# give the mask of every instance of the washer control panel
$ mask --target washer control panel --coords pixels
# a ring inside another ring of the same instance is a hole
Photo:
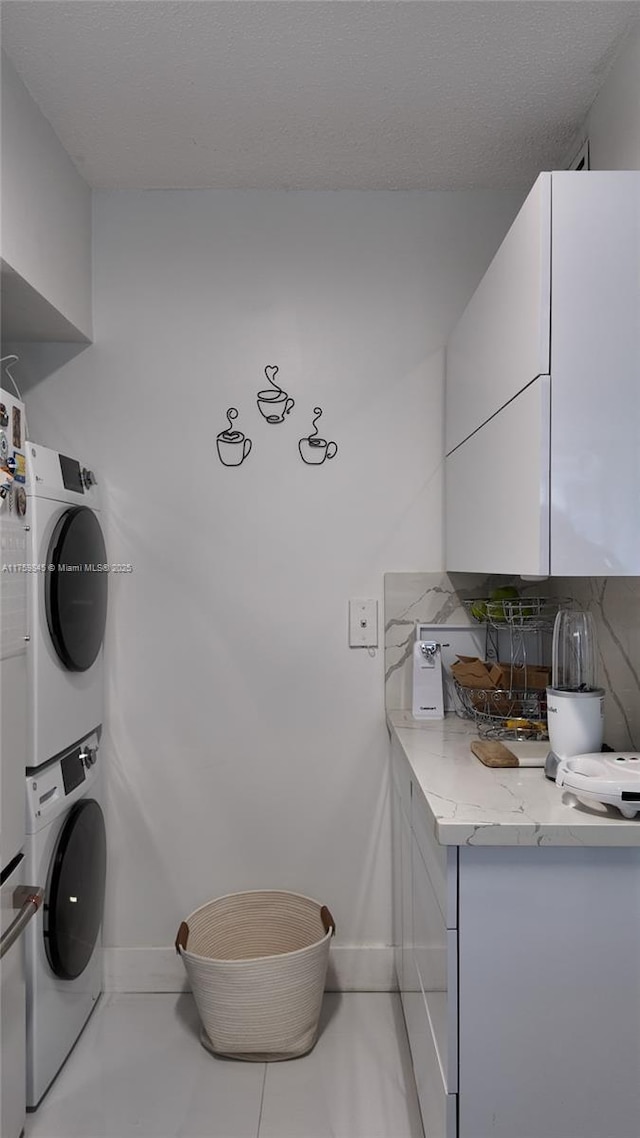
[[[90,736],[64,753],[27,776],[27,804],[26,833],[33,833],[51,821],[61,812],[66,810],[79,798],[91,795],[91,788],[100,773],[99,752],[99,735],[97,730]]]

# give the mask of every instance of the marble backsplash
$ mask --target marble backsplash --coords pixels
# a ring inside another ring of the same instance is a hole
[[[536,585],[524,584],[518,579],[467,574],[425,573],[387,573],[384,580],[385,666],[385,704],[387,708],[411,708],[412,654],[416,622],[465,625],[473,623],[462,603],[464,599],[488,595],[496,585],[514,581],[522,593],[572,597],[577,604],[593,612],[597,629],[602,685],[605,689],[605,739],[613,748],[632,749],[640,747],[640,578],[587,578],[553,579]]]
[[[385,707],[397,709],[410,709],[412,702],[412,661],[416,622],[439,624],[474,625],[473,621],[463,604],[464,599],[487,595],[497,586],[513,579],[495,576],[488,577],[474,574],[449,574],[441,573],[387,573],[384,580],[385,666]]]
[[[557,595],[570,595],[577,604],[593,613],[597,631],[600,666],[599,682],[605,690],[605,741],[613,747],[623,750],[640,749],[640,577],[612,577],[608,578],[584,578],[552,579],[553,593]]]

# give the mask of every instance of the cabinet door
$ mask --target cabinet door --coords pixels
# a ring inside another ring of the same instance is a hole
[[[446,356],[446,454],[454,449],[536,377],[550,371],[550,198],[551,174],[541,174],[538,179],[449,339]]]
[[[459,1123],[461,1138],[631,1138],[640,1132],[640,852],[639,848],[483,847],[462,846],[460,850],[459,880]]]
[[[412,847],[412,891],[414,956],[436,1054],[443,1092],[455,1093],[458,1088],[457,1029],[457,931],[446,928],[433,885],[414,836]]]
[[[403,1005],[412,1058],[416,1086],[422,1117],[425,1138],[457,1138],[457,1095],[445,1093],[435,1049],[433,1036],[422,992],[406,993]]]
[[[457,1005],[456,996],[457,958],[457,934],[455,930],[447,930],[434,890],[413,834],[411,849],[412,964],[411,976],[417,979],[417,990],[404,992],[404,1009],[416,1084],[426,1138],[457,1138]]]
[[[457,926],[457,872],[458,854],[457,847],[440,845],[436,839],[432,822],[430,823],[426,805],[422,799],[418,788],[414,788],[411,800],[411,828],[431,883],[432,888],[446,928],[454,930]]]
[[[392,776],[391,785],[391,807],[392,845],[392,932],[394,956],[394,965],[398,989],[402,991],[402,943],[403,939],[402,918],[402,842],[400,798]]]
[[[638,457],[640,427],[640,172],[596,172],[586,175],[567,173],[552,174],[553,200],[552,472],[551,477],[551,573],[555,576],[640,576],[640,464]]]
[[[413,948],[413,925],[411,871],[411,833],[408,819],[401,804],[399,817],[400,823],[401,892],[401,926],[400,971],[399,982],[404,1011],[407,1019],[407,1010],[412,996],[421,992]]]
[[[417,989],[417,978],[413,975],[411,895],[411,867],[410,808],[412,788],[410,769],[399,745],[394,741],[391,751],[392,855],[392,906],[394,960],[396,976],[400,992]]]
[[[540,376],[470,438],[445,459],[445,541],[447,570],[486,573],[544,575],[549,573],[550,380],[548,376]]]

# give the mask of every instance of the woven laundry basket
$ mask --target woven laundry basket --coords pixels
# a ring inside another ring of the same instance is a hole
[[[316,1042],[331,939],[336,927],[328,908],[308,897],[284,891],[264,890],[231,894],[213,900],[194,911],[180,926],[175,944],[185,967],[203,1026],[200,1038],[205,1047],[218,1054],[253,1061],[273,1061],[297,1057],[309,1052]]]

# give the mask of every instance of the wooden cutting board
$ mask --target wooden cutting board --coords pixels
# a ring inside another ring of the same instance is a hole
[[[486,765],[492,767],[543,767],[549,748],[549,742],[514,741],[512,750],[503,743],[497,740],[482,740],[478,739],[471,742],[471,751]]]
[[[519,767],[519,762],[515,754],[499,741],[495,740],[491,741],[485,740],[473,740],[470,745],[472,751],[486,766],[495,767]]]

